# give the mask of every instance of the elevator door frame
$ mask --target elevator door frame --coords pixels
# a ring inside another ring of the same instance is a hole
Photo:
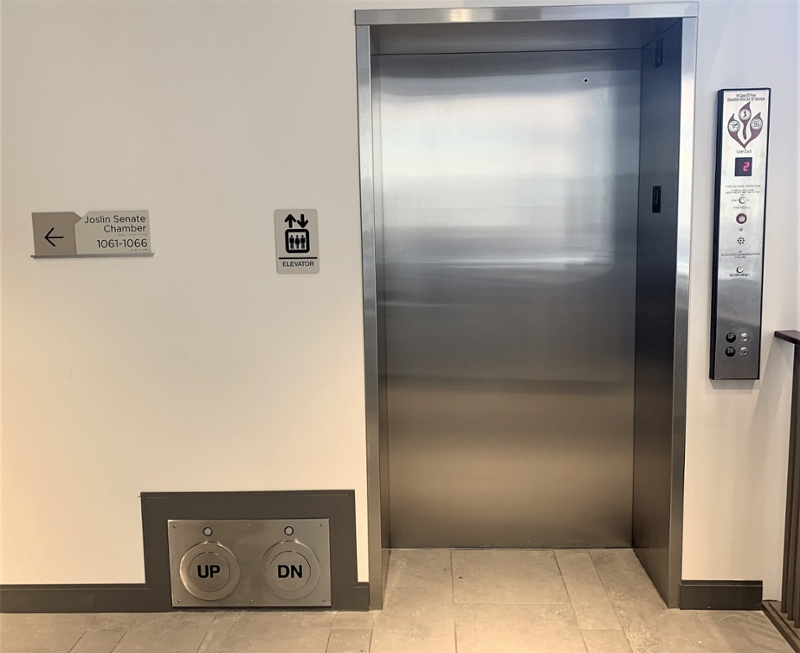
[[[697,26],[697,5],[693,3],[657,4],[564,6],[381,10],[356,10],[356,43],[362,239],[367,467],[368,561],[371,610],[382,608],[386,560],[383,555],[385,483],[385,458],[382,454],[382,426],[386,419],[381,386],[382,358],[378,271],[382,235],[376,225],[380,220],[381,177],[375,150],[374,132],[380,129],[372,110],[377,98],[373,83],[372,56],[377,50],[373,27],[384,25],[432,26],[453,23],[546,23],[552,21],[599,21],[635,19],[680,19],[682,29],[679,142],[680,162],[678,177],[674,333],[672,368],[671,460],[669,512],[668,579],[663,598],[669,607],[677,607],[681,580],[685,443],[689,278],[692,180],[692,158],[694,139],[695,73]]]

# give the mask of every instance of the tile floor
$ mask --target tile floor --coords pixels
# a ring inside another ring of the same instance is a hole
[[[372,613],[296,612],[181,612],[154,614],[0,615],[0,651],[6,653],[574,653],[792,653],[789,647],[761,612],[696,612],[667,610],[630,549],[582,551],[502,550],[394,550],[389,559],[385,610]]]

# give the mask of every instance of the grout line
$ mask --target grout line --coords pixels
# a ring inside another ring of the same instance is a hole
[[[570,599],[569,604],[573,612],[575,618],[575,622],[581,635],[582,642],[585,650],[588,653],[588,645],[585,640],[584,634],[579,622],[573,599],[570,592],[563,573],[558,557],[555,550],[552,551],[558,568],[562,584],[569,599]]]
[[[454,568],[452,550],[450,550],[449,553],[450,562],[451,582],[451,597],[454,606],[455,604],[454,579]]]
[[[620,614],[617,609],[608,592],[608,589],[595,564],[591,551],[598,549],[587,549],[587,552],[592,565],[600,581],[601,585],[619,623],[622,631],[632,652],[633,649],[633,644],[628,636],[628,634],[620,618]]]
[[[451,595],[453,607],[453,619],[454,649],[455,653],[458,653],[457,636],[456,614],[456,610],[454,586],[454,569],[452,549],[449,551],[451,580]]]
[[[372,617],[370,631],[370,635],[367,653],[371,653],[371,648],[374,635],[375,617],[378,616],[373,614]]]
[[[568,586],[564,577],[563,569],[561,567],[560,562],[558,556],[553,549],[553,553],[559,572],[560,578],[564,587],[566,593],[570,600],[570,604],[573,605],[573,600],[569,590]]]
[[[510,602],[501,603],[481,602],[474,602],[454,604],[454,607],[483,606],[495,606],[499,607],[520,606],[571,606],[571,602],[563,602],[559,603],[549,602],[525,602],[514,601]]]
[[[120,644],[124,639],[124,638],[128,633],[129,629],[126,629],[125,633],[123,635],[118,642],[114,646],[111,650],[110,653],[114,653],[114,651],[116,651]]]
[[[214,616],[208,629],[206,633],[200,643],[195,653],[199,653],[199,651],[203,648],[203,644],[205,643],[209,636],[213,628],[214,623],[217,619],[217,616]],[[112,651],[111,653],[113,653],[113,649]]]
[[[75,648],[81,641],[88,632],[90,628],[87,628],[70,648],[67,652],[67,653],[71,653]]]

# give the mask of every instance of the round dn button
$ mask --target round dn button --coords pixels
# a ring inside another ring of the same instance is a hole
[[[318,559],[313,551],[303,543],[293,540],[279,542],[266,551],[262,559],[260,570],[262,580],[272,593],[276,596],[289,601],[302,598],[314,591],[320,579],[320,567]]]
[[[288,591],[293,591],[301,589],[310,580],[311,574],[311,568],[307,559],[299,553],[292,551],[287,551],[277,555],[270,563],[268,572],[271,576],[271,580],[270,584],[283,590]]]
[[[189,567],[189,576],[193,585],[200,590],[207,592],[215,592],[223,588],[227,583],[230,577],[230,569],[228,564],[221,556],[214,552],[202,552],[191,560]]]

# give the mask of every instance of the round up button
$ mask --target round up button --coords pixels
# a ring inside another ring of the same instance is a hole
[[[315,554],[308,546],[296,541],[284,541],[276,544],[266,551],[261,561],[260,572],[262,580],[274,595],[287,600],[304,598],[316,588],[320,578],[320,564]]]
[[[203,542],[192,547],[183,556],[180,566],[180,577],[184,587],[194,596],[205,601],[215,601],[226,597],[234,591],[239,582],[240,572],[238,563],[232,552],[221,544],[212,542]]]
[[[196,587],[208,592],[215,592],[223,588],[227,583],[230,577],[230,568],[227,562],[219,555],[215,552],[206,551],[201,553],[194,558],[189,565],[189,576],[192,582]]]

